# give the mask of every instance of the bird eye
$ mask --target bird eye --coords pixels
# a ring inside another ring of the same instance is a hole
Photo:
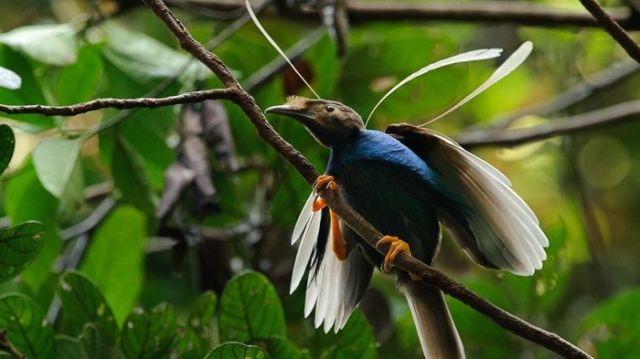
[[[332,112],[334,111],[334,107],[330,105],[326,105],[328,106],[325,106],[325,110],[328,112]]]

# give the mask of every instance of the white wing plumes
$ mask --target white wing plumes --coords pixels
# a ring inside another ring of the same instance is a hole
[[[316,327],[323,326],[324,331],[328,333],[332,328],[336,332],[344,327],[351,313],[357,306],[364,288],[369,284],[372,269],[359,248],[353,248],[345,260],[338,259],[332,250],[333,232],[327,228],[321,231],[321,226],[329,226],[328,214],[328,210],[313,212],[312,207],[316,195],[312,193],[301,211],[292,236],[292,244],[300,241],[293,269],[290,289],[291,293],[298,287],[307,269],[308,271],[304,313],[307,318],[315,308],[314,323]],[[327,234],[327,238],[319,238],[322,232]],[[314,251],[323,250],[322,256]],[[341,225],[344,234],[347,229]],[[325,241],[323,246],[318,241]]]

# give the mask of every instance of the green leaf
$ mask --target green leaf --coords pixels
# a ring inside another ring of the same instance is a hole
[[[38,61],[43,63],[60,66],[76,62],[77,43],[75,36],[76,30],[71,24],[56,24],[54,25],[34,25],[21,27],[0,35],[0,43],[4,43],[13,48],[24,53]]]
[[[142,160],[137,152],[122,138],[118,137],[113,147],[112,162],[112,175],[116,186],[122,193],[125,200],[138,208],[148,214],[154,213],[154,206],[151,192],[146,175],[142,166]]]
[[[211,351],[204,359],[265,359],[270,357],[265,351],[258,347],[237,342],[228,342],[220,345]]]
[[[20,294],[9,294],[0,297],[0,331],[6,331],[6,338],[18,351],[27,357],[35,359],[40,358],[52,358],[54,353],[54,333],[52,328],[45,318],[43,310],[32,300]]]
[[[290,341],[286,338],[282,337],[273,337],[260,340],[261,344],[261,347],[264,347],[271,357],[275,358],[290,359],[301,359],[303,358],[302,354],[296,346]]]
[[[164,44],[148,36],[112,22],[108,22],[101,28],[105,31],[107,38],[107,45],[104,51],[105,57],[129,76],[141,82],[162,78],[172,78],[177,73],[182,73],[181,78],[189,82],[194,80],[198,77],[203,78],[210,73],[202,64],[194,62],[184,71],[183,67],[190,62],[190,57],[183,53],[168,47]]]
[[[44,188],[57,198],[62,199],[64,203],[81,203],[84,199],[83,195],[84,181],[79,159],[80,150],[82,145],[81,140],[74,140],[55,139],[42,141],[35,149],[33,155],[33,161],[36,172]]]
[[[89,322],[84,328],[81,342],[86,357],[93,359],[111,359],[114,348],[114,338],[101,327]]]
[[[111,309],[103,296],[89,278],[78,272],[68,272],[60,277],[57,293],[62,303],[65,322],[74,335],[80,334],[84,329],[86,332],[86,324],[93,324],[105,333],[110,340],[111,346],[115,342],[118,335],[118,328],[113,314]]]
[[[594,357],[603,358],[625,358],[631,353],[637,353],[638,347],[638,338],[640,338],[640,328],[638,324],[640,320],[640,309],[637,305],[640,301],[640,288],[621,292],[595,307],[591,312],[587,314],[581,325],[582,339],[579,343],[584,343],[590,347],[595,347],[596,351]]]
[[[127,318],[123,327],[121,347],[126,358],[155,358],[160,356],[168,351],[176,333],[176,314],[173,308],[165,303],[161,303],[148,313],[141,309],[134,310]]]
[[[8,228],[0,229],[0,282],[6,281],[14,277],[31,264],[42,248],[44,243],[45,233],[43,225],[38,222],[32,221],[16,225]]]
[[[75,359],[88,359],[85,353],[81,340],[79,339],[64,335],[56,335],[55,340],[56,358]]]
[[[143,271],[143,261],[145,253],[146,237],[146,224],[145,217],[138,211],[131,207],[119,207],[109,216],[98,229],[90,244],[80,269],[84,274],[92,280],[104,295],[114,313],[117,322],[121,323],[134,306],[142,287]]]
[[[91,45],[86,45],[81,48],[78,53],[78,59],[74,64],[65,67],[60,70],[55,85],[55,94],[59,104],[70,104],[82,102],[92,99],[96,92],[103,73],[102,59],[98,47]]]
[[[4,124],[0,124],[0,174],[2,174],[9,164],[12,158],[15,146],[15,138],[14,134],[12,130],[8,125]]]
[[[35,293],[39,292],[42,286],[47,283],[51,275],[51,268],[56,258],[60,254],[61,242],[58,232],[58,201],[48,192],[42,186],[30,162],[19,171],[11,176],[5,189],[4,208],[13,223],[19,223],[32,220],[38,220],[43,224],[46,232],[46,238],[42,249],[31,265],[22,272],[21,279]],[[53,294],[53,285],[50,293]]]
[[[203,339],[207,342],[211,342],[214,336],[214,332],[213,325],[214,325],[217,302],[217,297],[214,291],[207,291],[198,297],[193,304],[189,315],[188,322],[189,327]]]
[[[246,342],[272,336],[286,336],[286,329],[283,310],[278,297],[273,287],[264,275],[254,272],[246,272],[232,279],[224,289],[221,299],[219,324],[221,341],[239,341]]]
[[[22,86],[16,90],[11,90],[0,87],[0,103],[10,105],[47,104],[40,83],[35,76],[35,72],[27,58],[22,54],[5,45],[0,45],[0,64],[20,74],[22,81]],[[46,117],[36,114],[22,114],[10,116],[14,120],[29,123],[34,129],[38,130],[50,128],[54,126],[54,117]]]
[[[355,311],[351,316],[344,328],[338,334],[337,346],[332,349],[330,357],[333,359],[348,358],[377,358],[375,340],[371,326],[363,314],[359,311]]]
[[[0,66],[0,86],[8,89],[13,90],[19,89],[22,83],[22,80],[19,75],[12,71],[4,67]]]
[[[172,346],[170,356],[171,358],[192,359],[199,359],[204,357],[212,348],[212,347],[208,345],[190,328],[181,326],[176,329],[176,338]]]

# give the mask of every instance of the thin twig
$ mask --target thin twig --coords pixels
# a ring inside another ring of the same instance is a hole
[[[227,87],[236,88],[240,90],[230,99],[240,107],[253,123],[261,137],[291,163],[311,185],[317,177],[317,172],[307,159],[275,132],[251,96],[245,92],[223,62],[216,56],[202,47],[180,23],[161,0],[146,0],[147,3],[158,16],[177,37],[181,46],[213,71]],[[396,260],[397,267],[402,270],[419,275],[428,283],[437,287],[475,309],[510,331],[545,347],[568,358],[590,358],[590,356],[572,344],[557,335],[541,329],[495,306],[446,276],[409,255],[402,253]],[[341,197],[337,192],[325,191],[321,194],[331,208],[352,228],[373,247],[383,235],[354,211]],[[376,248],[380,253],[385,254],[388,248]]]
[[[0,104],[0,112],[11,114],[37,113],[46,116],[72,116],[88,112],[106,108],[126,109],[141,108],[154,108],[187,103],[196,103],[211,99],[229,99],[234,95],[235,89],[214,89],[189,92],[178,95],[161,98],[148,98],[148,97],[129,99],[111,98],[103,98],[73,105],[65,106],[27,105],[4,105]]]
[[[567,134],[586,131],[608,125],[640,119],[640,100],[636,100],[618,104],[604,108],[558,120],[529,128],[509,130],[481,130],[464,133],[455,138],[457,142],[466,148],[474,148],[486,146],[514,146],[540,140]]]
[[[589,13],[565,9],[529,2],[515,2],[493,1],[442,2],[362,1],[347,1],[347,11],[351,24],[366,23],[377,21],[438,21],[472,23],[490,23],[501,24],[506,23],[527,26],[552,27],[567,26],[574,27],[600,27]],[[607,10],[611,17],[624,28],[630,30],[640,29],[640,25],[629,8],[613,8]],[[205,7],[222,10],[233,10],[243,7],[244,0],[179,0],[185,1]],[[287,18],[293,20],[313,20],[318,21],[319,17],[315,9],[310,8],[300,13],[292,12]]]
[[[631,57],[640,63],[640,45],[634,40],[630,36],[618,22],[611,17],[598,3],[596,0],[579,0],[583,5],[593,16],[596,20],[624,49],[629,55]]]

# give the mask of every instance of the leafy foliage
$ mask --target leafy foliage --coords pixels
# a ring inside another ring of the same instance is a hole
[[[8,228],[0,229],[0,282],[9,280],[17,275],[29,265],[35,258],[43,246],[45,234],[41,223],[32,221],[13,226]]]
[[[187,190],[178,197],[176,209],[165,219],[156,219],[156,206],[164,187],[166,170],[173,162],[184,160],[185,128],[179,127],[180,108],[106,110],[65,118],[26,114],[1,116],[0,133],[0,328],[0,357],[6,357],[7,343],[26,357],[51,358],[177,357],[182,358],[404,358],[420,356],[418,338],[404,299],[386,276],[374,275],[372,289],[341,333],[324,334],[303,318],[303,293],[285,294],[293,255],[287,239],[310,187],[259,138],[243,113],[232,103],[218,102],[229,114],[205,123],[220,123],[204,130],[208,150],[232,139],[236,146],[232,167],[210,154],[211,179],[217,191],[220,207],[197,210],[198,194]],[[487,299],[575,342],[599,358],[636,357],[638,352],[637,304],[640,201],[638,183],[640,125],[630,123],[510,149],[482,149],[476,153],[508,175],[515,189],[531,205],[551,243],[543,270],[527,278],[476,268],[445,238],[435,264]],[[480,47],[504,47],[507,54],[526,39],[534,41],[535,51],[523,67],[457,112],[433,125],[447,135],[498,123],[498,119],[512,111],[551,99],[580,82],[592,83],[597,73],[627,58],[605,32],[437,23],[362,22],[350,29],[348,55],[339,59],[331,36],[323,36],[296,62],[321,96],[342,101],[366,116],[379,97],[406,75],[430,62]],[[66,14],[43,1],[17,1],[0,4],[0,35],[0,105],[65,105],[105,97],[169,96],[195,89],[220,87],[206,68],[186,55],[146,7],[127,8],[95,22],[81,12]],[[434,72],[398,90],[384,102],[371,121],[374,129],[395,122],[422,123],[455,103],[488,77],[503,59],[491,62],[455,66]],[[512,358],[545,358],[549,353],[514,336],[453,299],[449,305],[469,357]],[[253,26],[245,26],[213,49],[244,83],[277,56]],[[638,98],[640,83],[637,71],[611,85],[556,113],[542,113],[518,118],[513,127],[525,127]],[[309,95],[286,68],[250,93],[262,108],[282,103],[290,94]],[[270,118],[273,127],[322,170],[329,155],[294,121]],[[270,33],[285,50],[310,31],[306,24],[259,14]],[[176,13],[202,44],[211,40],[213,22],[187,12]],[[215,34],[225,31],[226,21],[215,21]],[[193,110],[206,117],[202,104],[193,104]],[[116,7],[136,2],[115,1]]]

